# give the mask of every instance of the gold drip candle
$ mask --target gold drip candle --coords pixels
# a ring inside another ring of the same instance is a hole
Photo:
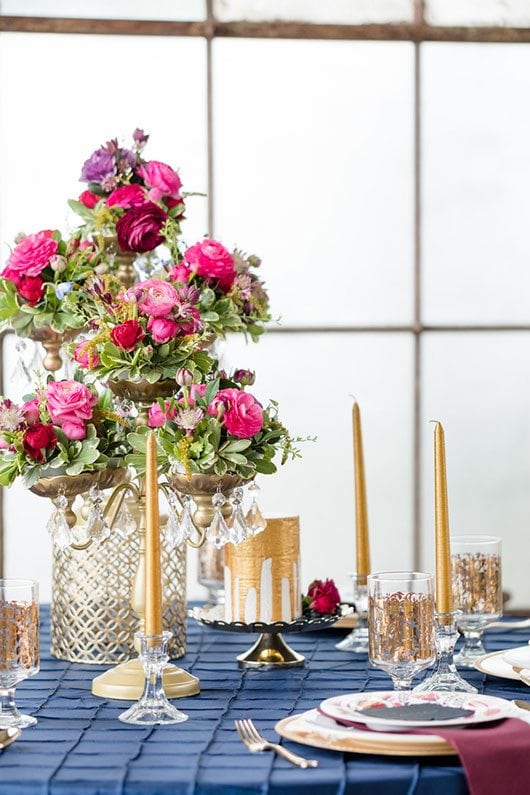
[[[162,635],[162,603],[160,538],[158,496],[158,482],[156,440],[152,430],[147,435],[146,454],[145,498],[146,508],[145,559],[145,634],[150,635]]]
[[[360,411],[357,402],[353,403],[353,429],[354,463],[356,533],[356,571],[358,575],[365,576],[370,573],[370,560],[367,507],[363,450]]]
[[[451,570],[451,563],[448,506],[444,432],[441,422],[436,422],[434,434],[434,465],[435,487],[435,539],[436,561],[436,608],[438,613],[447,613],[452,611]]]

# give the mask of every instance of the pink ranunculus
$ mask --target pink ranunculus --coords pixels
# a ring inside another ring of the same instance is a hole
[[[178,282],[183,284],[187,284],[192,275],[192,271],[189,266],[184,263],[180,263],[172,267],[168,274],[168,279],[173,282]]]
[[[211,239],[206,239],[191,247],[184,253],[184,258],[194,272],[203,278],[216,281],[223,292],[229,292],[236,276],[235,264],[233,255],[219,242]]]
[[[116,224],[116,232],[119,245],[122,251],[129,252],[145,253],[154,249],[164,241],[160,232],[168,217],[162,208],[153,202],[149,201],[138,207],[134,207],[126,211]]]
[[[27,401],[23,404],[22,409],[24,416],[25,421],[27,425],[31,425],[35,423],[40,421],[39,402],[37,398],[33,398],[31,401]]]
[[[52,230],[45,230],[29,235],[22,240],[15,248],[8,260],[6,267],[1,275],[12,278],[11,273],[17,274],[19,279],[24,276],[37,277],[46,267],[58,251],[58,242],[52,236]]]
[[[127,300],[131,299],[136,300],[138,306],[138,310],[143,314],[153,317],[161,317],[169,314],[174,307],[179,303],[179,297],[177,292],[173,286],[167,282],[157,279],[148,279],[136,285],[128,290],[125,295]]]
[[[84,422],[77,422],[67,421],[62,424],[62,429],[67,438],[71,440],[81,440],[85,438],[87,433],[86,426]]]
[[[176,413],[176,409],[169,401],[165,401],[163,410],[158,402],[153,403],[148,412],[148,425],[151,427],[160,427],[164,425],[167,420],[174,420]]]
[[[83,369],[87,369],[99,366],[99,358],[97,353],[94,349],[90,350],[86,340],[76,344],[73,354],[74,359]]]
[[[164,344],[179,334],[179,324],[170,318],[151,316],[147,325],[147,329],[150,333],[154,342],[158,344]]]
[[[125,209],[142,206],[147,200],[147,196],[144,188],[138,184],[132,184],[130,185],[124,185],[114,190],[109,196],[106,201],[107,207],[118,206]]]
[[[237,438],[244,439],[250,438],[259,432],[263,425],[263,410],[258,401],[249,393],[233,388],[228,388],[219,391],[208,408],[209,414],[216,416],[221,405],[224,407],[223,421],[229,433]]]
[[[152,160],[146,163],[138,169],[138,174],[144,181],[149,191],[149,198],[155,202],[159,202],[162,198],[167,197],[177,200],[181,199],[180,192],[182,185],[181,180],[177,172],[168,165],[159,161]]]
[[[76,424],[84,423],[92,418],[92,408],[97,402],[98,398],[88,387],[74,380],[64,380],[56,382],[52,381],[48,383],[45,389],[48,410],[53,423],[61,426],[68,422]]]

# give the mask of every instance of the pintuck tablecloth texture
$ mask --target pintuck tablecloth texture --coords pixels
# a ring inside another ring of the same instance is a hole
[[[287,747],[320,760],[318,769],[299,770],[271,753],[250,754],[241,743],[234,729],[234,718],[251,717],[270,739],[275,737],[273,727],[278,719],[316,706],[323,698],[349,691],[389,689],[390,679],[353,655],[335,650],[334,643],[345,634],[331,630],[293,636],[293,646],[307,657],[306,667],[282,671],[238,670],[235,657],[252,642],[252,636],[211,631],[190,620],[187,655],[178,662],[201,679],[201,695],[175,702],[191,716],[187,722],[176,726],[136,728],[121,724],[116,717],[131,703],[102,700],[91,695],[91,679],[106,667],[68,663],[52,658],[49,653],[49,611],[43,607],[41,673],[17,687],[18,704],[38,717],[38,726],[25,730],[19,740],[0,753],[0,795],[188,795],[274,793],[298,795],[354,795],[466,795],[467,785],[457,759],[425,759],[348,755],[315,749],[286,742]],[[514,681],[487,678],[477,671],[467,675],[484,693],[509,698],[530,698],[530,689]],[[493,631],[486,633],[486,646],[489,651],[527,643],[529,633]]]

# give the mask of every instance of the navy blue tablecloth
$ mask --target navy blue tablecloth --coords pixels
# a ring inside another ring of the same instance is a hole
[[[201,679],[201,695],[174,702],[191,716],[186,723],[167,727],[137,728],[120,723],[117,717],[131,702],[106,701],[91,695],[91,679],[104,667],[66,663],[50,657],[48,609],[43,610],[41,673],[17,687],[18,704],[38,717],[38,726],[25,730],[18,741],[0,753],[0,795],[189,795],[269,793],[335,795],[463,795],[468,792],[461,767],[455,759],[392,758],[363,755],[347,755],[285,743],[288,747],[320,760],[318,769],[299,770],[271,753],[250,754],[242,745],[234,729],[234,718],[251,717],[272,740],[277,719],[317,706],[322,698],[349,691],[390,688],[388,677],[352,655],[334,649],[334,643],[346,633],[333,630],[291,636],[292,646],[307,657],[306,667],[282,671],[238,670],[235,657],[252,643],[253,636],[212,631],[190,620],[187,655],[179,663]],[[476,671],[465,675],[484,692],[507,698],[530,698],[530,689],[514,681],[488,678]],[[527,643],[527,632],[487,632],[488,651]]]

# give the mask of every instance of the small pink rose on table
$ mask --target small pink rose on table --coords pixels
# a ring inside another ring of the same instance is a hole
[[[336,612],[341,600],[339,592],[332,578],[324,580],[315,580],[310,584],[307,595],[304,599],[304,604],[312,611],[322,615],[334,614]]]

